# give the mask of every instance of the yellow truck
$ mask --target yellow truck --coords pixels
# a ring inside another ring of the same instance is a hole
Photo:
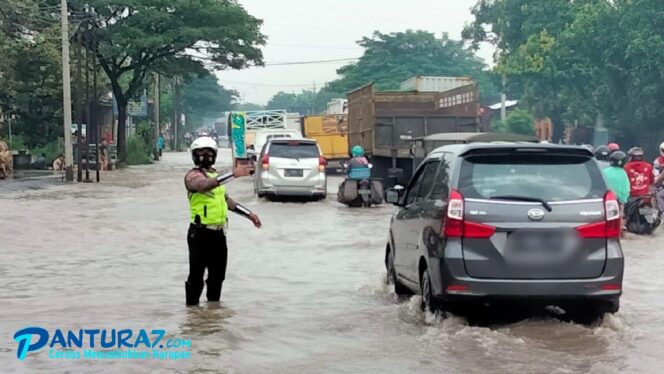
[[[312,115],[303,117],[302,127],[304,137],[314,139],[317,141],[325,158],[332,163],[331,167],[341,168],[341,161],[349,159],[348,126],[347,115]]]

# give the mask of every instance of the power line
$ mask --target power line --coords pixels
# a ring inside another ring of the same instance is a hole
[[[315,64],[322,63],[343,62],[348,61],[352,61],[359,60],[359,56],[355,58],[347,58],[339,59],[323,60],[305,61],[285,62],[265,63],[265,66],[275,66],[294,65]]]
[[[273,46],[293,48],[316,49],[326,49],[349,50],[358,50],[363,48],[361,47],[345,47],[335,46],[313,45],[308,45],[292,44],[272,43],[268,43],[267,46]]]
[[[253,86],[268,87],[311,87],[313,83],[301,84],[277,84],[250,82],[245,82],[231,81],[220,79],[220,83],[225,84],[233,84]]]

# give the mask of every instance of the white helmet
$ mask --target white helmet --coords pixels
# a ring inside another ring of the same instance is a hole
[[[190,148],[192,152],[196,150],[207,148],[212,149],[216,154],[218,148],[217,144],[212,138],[203,136],[196,139],[192,142]]]
[[[660,144],[660,154],[663,158],[664,157],[664,142]]]
[[[212,138],[206,137],[199,137],[193,141],[190,148],[191,150],[192,159],[195,165],[202,167],[207,168],[211,166],[216,162],[217,150],[217,144]],[[201,150],[204,149],[209,149],[213,151],[213,155],[211,157],[206,155],[196,154],[196,150]]]

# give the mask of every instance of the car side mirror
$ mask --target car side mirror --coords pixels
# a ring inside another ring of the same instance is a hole
[[[396,185],[396,186],[387,190],[385,194],[385,201],[394,205],[399,206],[401,205],[400,201],[402,196],[405,189],[404,187],[400,185]]]

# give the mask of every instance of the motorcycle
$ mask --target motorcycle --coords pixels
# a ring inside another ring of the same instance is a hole
[[[380,205],[383,201],[383,187],[380,179],[370,178],[371,163],[366,171],[360,173],[363,175],[352,175],[352,177],[348,177],[343,181],[339,187],[338,196],[338,201],[350,207],[363,207],[367,208],[373,205]],[[347,169],[347,165],[343,164],[344,169]]]
[[[634,199],[625,205],[626,229],[630,232],[642,235],[650,235],[661,223],[661,216],[657,204],[656,196],[653,194],[647,194]]]

